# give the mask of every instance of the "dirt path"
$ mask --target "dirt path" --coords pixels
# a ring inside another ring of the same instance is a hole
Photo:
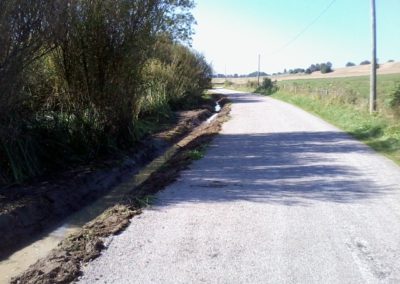
[[[231,113],[232,119],[224,125],[222,133],[214,140],[205,157],[183,173],[181,178],[158,195],[156,203],[133,220],[125,232],[110,239],[108,249],[85,269],[81,283],[174,283],[400,283],[400,168],[387,159],[376,154],[364,145],[352,139],[334,127],[297,108],[270,98],[226,91],[234,102]]]

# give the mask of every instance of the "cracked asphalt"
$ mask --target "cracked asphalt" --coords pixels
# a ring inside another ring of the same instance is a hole
[[[219,89],[233,100],[231,118],[223,127],[222,131],[209,147],[204,158],[195,162],[184,172],[179,180],[158,194],[155,204],[133,219],[131,225],[123,233],[108,240],[108,249],[85,268],[80,283],[373,283],[400,283],[400,167],[324,121],[295,107],[271,98]]]

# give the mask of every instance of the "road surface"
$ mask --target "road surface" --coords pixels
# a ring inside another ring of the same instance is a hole
[[[400,168],[391,162],[322,120],[288,104],[266,97],[226,91],[234,102],[231,113],[232,119],[225,124],[221,133],[212,143],[203,159],[195,162],[180,179],[158,195],[156,204],[133,219],[131,225],[124,233],[111,239],[108,249],[85,269],[81,283],[342,283],[400,283]]]

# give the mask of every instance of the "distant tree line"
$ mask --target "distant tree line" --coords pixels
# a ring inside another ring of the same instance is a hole
[[[302,68],[286,69],[282,72],[271,73],[273,76],[289,74],[310,74],[314,72],[320,72],[323,74],[333,72],[332,66],[334,66],[330,61],[325,63],[319,63],[310,65],[308,68]],[[248,74],[226,74],[228,75],[222,74],[214,74],[212,78],[235,78],[258,77],[258,72],[256,71]],[[372,63],[368,60],[364,60],[358,65],[368,65]],[[345,66],[348,67],[356,66],[356,64],[352,62],[348,62]],[[260,72],[260,76],[270,76],[270,74],[264,72]],[[394,60],[390,59],[392,60],[388,60],[388,63],[394,62]]]
[[[365,65],[369,65],[372,63],[368,60],[364,60],[359,64],[360,66]],[[356,66],[356,64],[352,62],[348,62],[346,65],[346,67],[351,67]],[[396,62],[392,59],[391,59],[387,61],[387,63],[391,63]],[[378,66],[379,68],[379,63]]]
[[[308,68],[300,68],[288,69],[290,70],[284,69],[284,71],[283,72],[273,73],[272,75],[277,76],[275,75],[294,74],[311,74],[311,73],[320,71],[323,74],[332,72],[332,64],[331,62],[328,62],[324,63],[319,63],[310,65]]]
[[[332,63],[330,62],[326,62],[328,63],[313,64],[305,70],[306,75],[307,74],[310,74],[314,72],[320,71],[323,74],[329,73],[333,71],[332,68]]]
[[[236,74],[238,73],[232,74],[215,74],[214,73],[213,78],[240,78],[257,77],[258,75],[258,71],[253,72],[248,74]],[[260,76],[266,77],[264,76],[269,76],[269,74],[264,72],[260,71]]]

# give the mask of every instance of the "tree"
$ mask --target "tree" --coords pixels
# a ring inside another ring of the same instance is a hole
[[[211,68],[202,56],[190,49],[194,21],[191,11],[195,3],[191,0],[0,0],[0,184],[12,175],[17,182],[34,175],[46,168],[63,165],[72,160],[86,161],[110,151],[132,147],[143,127],[140,123],[144,109],[150,113],[149,106],[156,107],[166,100],[170,103],[177,93],[181,99],[197,96],[210,84]],[[162,83],[166,88],[152,87],[151,72],[170,70]],[[165,38],[165,45],[158,44]],[[150,98],[152,102],[144,100]]]
[[[368,65],[372,63],[368,60],[365,60],[361,62],[360,65]]]
[[[273,81],[269,78],[264,78],[262,83],[260,87],[256,90],[256,92],[261,93],[265,95],[270,95],[277,91],[278,89],[276,81]]]
[[[356,65],[356,64],[352,62],[348,62],[348,64],[347,62],[345,66],[348,67],[352,67]]]
[[[328,73],[333,71],[332,68],[332,64],[331,62],[327,62],[325,63],[321,63],[313,64],[305,70],[303,69],[306,74],[310,74],[314,72],[321,71],[321,73]]]
[[[322,63],[320,66],[321,70],[320,70],[322,74],[324,74],[332,72],[332,63],[328,62],[326,63]]]

